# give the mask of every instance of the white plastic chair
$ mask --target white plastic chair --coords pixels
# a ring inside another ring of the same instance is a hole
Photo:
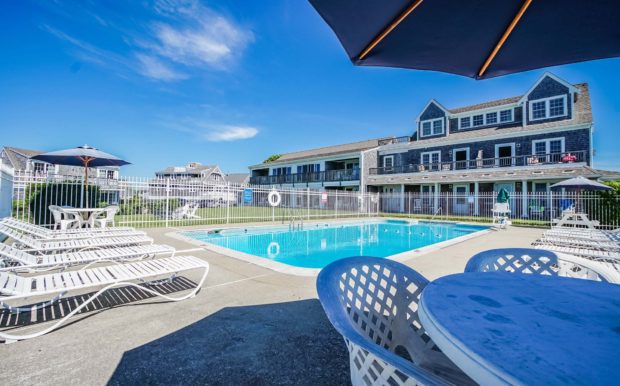
[[[81,219],[77,218],[74,214],[64,212],[60,206],[54,205],[50,205],[49,208],[53,216],[54,220],[54,229],[66,230],[73,228],[80,228],[81,223]]]
[[[428,281],[419,273],[404,265],[388,259],[368,257],[351,257],[335,261],[321,270],[317,279],[317,288],[319,299],[328,318],[334,327],[343,337],[349,351],[351,381],[353,385],[392,385],[396,386],[415,385],[466,385],[474,383],[438,349],[421,324],[417,313],[419,298]]]
[[[115,225],[115,216],[119,209],[119,207],[114,205],[115,206],[109,206],[105,208],[104,217],[100,218],[96,218],[94,219],[94,223],[95,227],[105,228],[108,224],[112,224],[113,228]]]
[[[591,280],[617,283],[620,275],[602,264],[577,257],[563,254],[559,255],[547,249],[513,248],[493,249],[481,252],[471,257],[466,266],[464,272],[503,272],[533,274],[568,277]]]

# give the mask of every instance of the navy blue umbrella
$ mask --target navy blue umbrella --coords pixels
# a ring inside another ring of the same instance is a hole
[[[33,159],[46,162],[53,164],[76,166],[85,167],[85,181],[86,189],[88,186],[88,167],[121,166],[131,164],[113,155],[109,154],[87,145],[83,145],[78,147],[64,150],[50,152],[41,154],[31,157]]]
[[[397,67],[447,72],[479,79],[489,78],[539,68],[596,59],[620,56],[620,0],[384,0],[308,0],[336,34],[352,62],[357,65]]]
[[[586,178],[582,176],[568,179],[552,185],[550,187],[551,190],[559,190],[563,188],[569,190],[581,191],[584,190],[613,190],[613,188],[607,185]]]

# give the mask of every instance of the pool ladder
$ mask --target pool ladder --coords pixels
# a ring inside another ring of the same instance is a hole
[[[289,229],[290,231],[299,230],[303,230],[303,217],[298,215],[299,216],[292,216],[290,219],[289,225]]]

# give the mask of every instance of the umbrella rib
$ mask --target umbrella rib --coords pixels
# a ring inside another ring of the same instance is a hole
[[[363,60],[372,50],[378,44],[390,33],[416,8],[421,4],[423,0],[416,0],[409,5],[403,12],[391,22],[389,26],[382,31],[379,35],[374,38],[358,56],[358,60]]]
[[[533,0],[525,0],[525,1],[519,11],[515,16],[508,27],[505,31],[501,38],[485,61],[478,73],[478,77],[481,77],[486,71],[488,67],[495,57],[523,15],[530,5]]]

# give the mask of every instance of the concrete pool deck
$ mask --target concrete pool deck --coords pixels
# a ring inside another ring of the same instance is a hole
[[[0,383],[4,385],[31,384],[234,384],[345,384],[349,382],[348,357],[344,342],[328,322],[316,297],[315,278],[288,275],[200,248],[168,235],[174,228],[147,229],[157,243],[164,243],[210,262],[211,269],[205,285],[195,298],[177,303],[169,303],[150,299],[95,310],[74,318],[65,327],[35,339],[0,346]],[[542,234],[543,229],[511,227],[507,230],[495,231],[415,257],[405,262],[431,280],[451,273],[462,272],[469,257],[482,250],[505,247],[527,247]],[[41,329],[44,325],[40,323],[14,330],[22,333]],[[185,278],[197,281],[198,273],[190,272]],[[4,329],[11,325],[4,316],[0,323]],[[114,293],[109,301],[114,304]]]

